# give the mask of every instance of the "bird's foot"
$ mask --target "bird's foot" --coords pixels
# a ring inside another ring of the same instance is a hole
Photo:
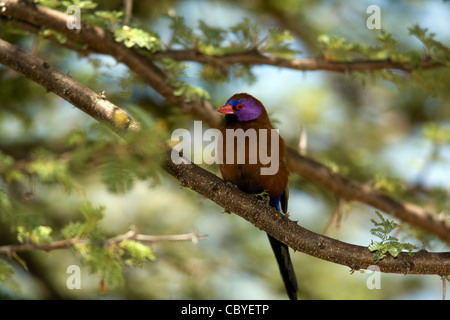
[[[258,194],[255,194],[256,197],[260,200],[267,202],[270,200],[269,193],[266,191],[264,191]]]

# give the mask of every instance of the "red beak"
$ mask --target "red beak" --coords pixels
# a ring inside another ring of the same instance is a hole
[[[219,109],[217,111],[224,114],[233,114],[234,112],[233,107],[229,104],[227,104],[225,105]]]

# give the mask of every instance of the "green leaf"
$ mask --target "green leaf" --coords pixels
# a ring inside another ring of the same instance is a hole
[[[66,239],[72,239],[81,237],[85,231],[87,227],[88,226],[84,223],[78,221],[76,222],[71,222],[62,229],[61,232],[62,236]]]
[[[440,42],[434,39],[437,34],[429,33],[427,28],[422,28],[417,24],[416,24],[409,28],[409,34],[417,37],[423,44],[425,46],[427,55],[431,57],[434,61],[439,62],[448,66],[449,66],[450,53],[450,49],[444,45]]]
[[[22,243],[29,242],[36,244],[47,244],[52,242],[52,239],[50,235],[52,233],[52,229],[50,227],[46,226],[38,226],[31,230],[32,231],[27,231],[24,226],[21,226],[17,227],[17,237],[18,241]]]
[[[121,11],[95,11],[95,16],[101,20],[96,20],[96,24],[102,26],[106,26],[111,25],[109,26],[114,26],[120,23],[123,17],[123,12]]]
[[[387,177],[381,174],[376,174],[374,178],[374,188],[392,195],[400,195],[406,190],[404,182],[400,179],[396,179]]]
[[[221,43],[225,38],[226,30],[222,28],[218,27],[213,27],[206,24],[203,20],[199,20],[199,27],[202,32],[202,39],[204,46],[211,47],[220,47]]]
[[[263,43],[259,46],[258,50],[262,52],[271,54],[272,55],[284,58],[292,58],[293,54],[298,53],[298,51],[291,49],[290,46],[295,38],[292,35],[288,30],[281,30],[271,28],[273,29],[269,29],[268,35]]]
[[[422,136],[426,139],[432,142],[437,145],[439,145],[450,144],[450,129],[442,127],[433,122],[430,122],[426,123],[422,131]]]
[[[88,223],[96,223],[104,217],[104,213],[105,207],[102,206],[94,207],[91,202],[85,202],[80,208],[80,210],[83,215],[86,219]]]
[[[402,248],[399,248],[395,246],[389,246],[391,247],[387,248],[387,252],[392,256],[393,256],[395,259],[402,250],[400,249]]]
[[[372,223],[377,227],[370,229],[371,234],[378,237],[381,241],[372,241],[368,248],[372,252],[374,252],[374,261],[377,263],[385,257],[389,253],[392,257],[396,258],[399,254],[405,250],[411,253],[412,249],[413,250],[418,248],[413,245],[408,243],[402,243],[395,237],[388,234],[400,226],[400,225],[393,221],[388,220],[383,217],[377,210],[376,214],[381,221],[377,221],[374,219],[370,219]]]
[[[12,276],[14,272],[14,270],[12,266],[7,262],[2,259],[0,259],[0,282],[4,282],[10,279]]]
[[[99,273],[100,277],[105,280],[108,286],[114,287],[117,286],[123,286],[125,283],[125,279],[123,275],[123,267],[120,255],[114,248],[104,248],[91,242],[87,245],[79,246],[77,248],[82,255],[82,263],[88,266],[93,273]]]
[[[145,48],[151,52],[157,51],[161,49],[161,43],[159,39],[154,35],[150,34],[150,33],[138,28],[132,28],[128,26],[123,26],[122,28],[118,28],[114,29],[114,37],[117,42],[123,42],[126,46],[130,48],[136,45],[141,48]]]
[[[139,242],[131,240],[122,240],[119,245],[122,249],[124,249],[126,254],[131,257],[125,260],[125,264],[132,267],[140,267],[147,261],[151,261],[156,260],[150,248],[147,246]]]
[[[230,27],[230,30],[234,37],[236,41],[235,40],[234,46],[242,50],[246,50],[254,48],[258,42],[259,32],[256,23],[252,23],[249,18],[244,18],[243,20],[234,26]]]
[[[37,3],[43,6],[54,9],[62,9],[63,7],[62,2],[59,0],[33,0],[34,3]]]
[[[4,213],[9,213],[12,209],[12,203],[7,193],[2,189],[0,189],[0,212],[2,212],[2,216],[1,214],[0,217],[2,217]]]
[[[64,0],[66,1],[62,1],[62,5],[67,8],[68,7],[72,5],[76,5],[77,6],[81,9],[85,9],[86,10],[91,9],[95,9],[97,6],[97,4],[89,0],[69,0],[71,1]]]
[[[129,157],[123,157],[119,158],[113,155],[102,158],[102,167],[101,174],[102,180],[106,185],[109,191],[116,193],[124,193],[128,191],[132,188],[134,183],[134,179]]]
[[[169,26],[173,32],[171,42],[173,44],[180,44],[185,48],[189,48],[193,45],[195,37],[194,37],[192,29],[187,26],[185,22],[185,18],[182,16],[173,16],[167,15],[166,17],[171,20]]]
[[[59,43],[64,44],[67,42],[67,37],[61,33],[51,29],[45,29],[40,32],[41,36],[45,38],[48,37],[53,36]]]

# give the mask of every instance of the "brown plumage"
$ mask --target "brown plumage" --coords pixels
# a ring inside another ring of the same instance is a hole
[[[273,128],[265,108],[261,102],[249,94],[242,93],[233,95],[219,111],[226,114],[226,124],[221,131],[223,140],[221,151],[223,156],[220,168],[223,179],[236,184],[238,188],[247,193],[256,194],[267,192],[270,198],[270,204],[280,211],[287,212],[288,196],[288,179],[289,173],[286,161],[284,141]],[[297,299],[297,284],[294,270],[290,258],[287,246],[268,235],[279,266],[282,277],[288,294],[291,299]],[[234,160],[232,164],[227,161],[227,144],[232,142],[227,136],[227,130],[233,130],[242,129],[245,133],[256,132],[256,143],[250,144],[248,139],[234,139]],[[272,174],[261,174],[261,168],[269,168],[273,163],[263,164],[260,158],[260,151],[265,154],[273,161],[277,160],[278,170]],[[267,143],[260,146],[260,129],[267,129]],[[237,163],[238,151],[246,150],[244,163]],[[274,141],[279,147],[272,146],[271,134],[274,134]],[[251,160],[256,160],[256,163],[251,163]],[[273,156],[277,154],[278,158]]]

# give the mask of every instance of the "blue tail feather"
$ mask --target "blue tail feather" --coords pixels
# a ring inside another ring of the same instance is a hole
[[[291,300],[297,300],[297,295],[298,287],[295,272],[290,258],[288,246],[274,238],[268,234],[267,234],[269,238],[272,249],[275,255],[284,284],[288,295]],[[283,194],[278,197],[270,199],[269,204],[280,212],[281,212],[280,204],[280,200]]]

